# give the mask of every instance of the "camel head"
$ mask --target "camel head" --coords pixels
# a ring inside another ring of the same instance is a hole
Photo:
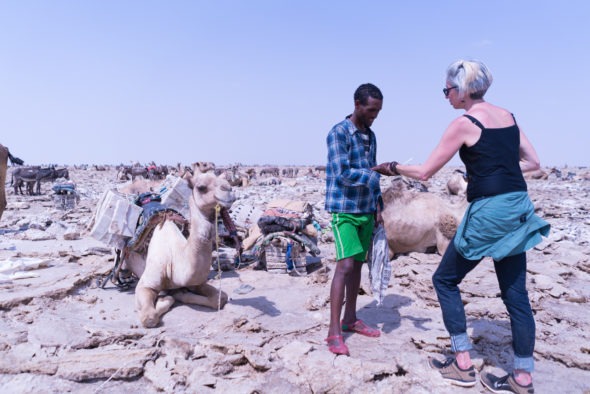
[[[194,174],[200,173],[204,173],[215,170],[215,164],[212,162],[195,162],[193,163],[192,164],[192,170]]]
[[[428,187],[419,181],[401,176],[391,177],[390,185],[382,191],[382,196],[384,204],[387,205],[395,200],[398,201],[406,201],[412,199],[414,193],[424,193],[428,192]]]
[[[407,190],[405,185],[401,177],[395,177],[391,179],[389,187],[382,191],[382,196],[384,204],[387,205],[394,200],[402,198],[403,194]]]
[[[214,211],[217,204],[229,209],[235,200],[235,197],[230,184],[223,175],[217,176],[212,172],[198,173],[188,180],[189,187],[192,189],[192,199],[198,209],[206,215]]]

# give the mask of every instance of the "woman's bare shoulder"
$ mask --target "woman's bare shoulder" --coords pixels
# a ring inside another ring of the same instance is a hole
[[[514,124],[512,113],[507,109],[487,103],[484,103],[487,105],[480,105],[467,112],[467,114],[472,116],[478,120],[487,128],[496,128],[507,127]]]

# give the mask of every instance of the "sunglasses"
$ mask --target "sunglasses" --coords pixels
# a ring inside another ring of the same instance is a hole
[[[458,88],[457,86],[453,86],[449,88],[443,88],[443,92],[446,98],[449,94],[452,89],[454,89]]]

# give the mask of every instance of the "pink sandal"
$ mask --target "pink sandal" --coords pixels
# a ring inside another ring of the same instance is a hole
[[[337,355],[345,355],[349,356],[349,351],[348,347],[344,343],[342,335],[333,335],[335,336],[330,336],[325,339],[328,345],[329,351]]]
[[[372,337],[379,337],[381,332],[377,329],[368,326],[360,319],[355,322],[351,324],[348,324],[341,322],[342,326],[342,330],[346,332],[354,332],[365,336]]]

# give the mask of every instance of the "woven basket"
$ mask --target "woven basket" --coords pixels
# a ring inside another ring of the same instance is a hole
[[[59,195],[55,194],[54,196],[53,194],[53,200],[56,207],[56,208],[64,210],[69,210],[74,209],[77,203],[77,196],[74,194],[63,194]]]
[[[298,243],[291,240],[287,240],[283,238],[277,237],[270,242],[270,244],[264,247],[264,252],[261,257],[265,264],[268,272],[275,273],[289,273],[290,271],[286,262],[287,258],[286,254],[288,242],[291,242],[291,259],[293,263],[293,271],[299,274],[307,274],[306,265],[306,254],[303,246]]]

